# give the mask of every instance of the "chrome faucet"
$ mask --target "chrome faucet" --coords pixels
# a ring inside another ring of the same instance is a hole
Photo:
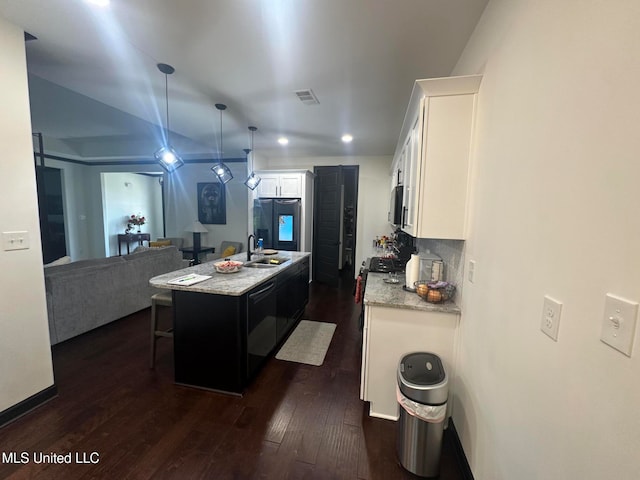
[[[248,237],[247,244],[247,261],[251,261],[252,252],[251,247],[251,240],[253,237],[253,247],[255,251],[255,236],[252,234],[251,233]]]

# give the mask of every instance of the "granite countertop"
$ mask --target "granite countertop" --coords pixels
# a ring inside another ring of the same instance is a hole
[[[266,281],[292,266],[310,255],[309,252],[278,251],[277,257],[292,259],[277,266],[262,268],[241,268],[238,272],[225,274],[217,273],[213,264],[221,259],[204,263],[151,278],[149,282],[151,286],[163,289],[180,290],[203,293],[236,296],[242,295],[261,283]],[[192,273],[211,276],[211,278],[190,286],[174,285],[166,283],[183,275]],[[232,260],[247,262],[246,252],[229,257]]]
[[[369,272],[367,276],[364,299],[364,304],[370,306],[379,306],[438,312],[460,314],[462,309],[453,301],[449,301],[436,304],[427,302],[423,299],[413,292],[405,291],[403,287],[404,282],[401,275],[399,275],[400,282],[396,284],[389,284],[383,281],[387,277],[387,273],[375,273]]]

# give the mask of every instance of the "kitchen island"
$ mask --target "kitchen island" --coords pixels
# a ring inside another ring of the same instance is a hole
[[[403,290],[403,281],[397,284],[389,284],[384,281],[388,274],[368,272],[364,296],[364,316],[360,398],[369,402],[369,415],[376,417],[394,420],[398,420],[398,408],[396,396],[397,370],[401,357],[411,352],[430,352],[440,356],[450,380],[455,377],[456,337],[461,311],[458,305],[451,301],[436,304],[427,302],[415,293]]]
[[[175,383],[183,385],[236,394],[241,394],[265,362],[283,341],[301,317],[309,297],[309,252],[280,252],[276,256],[287,261],[278,265],[258,265],[253,268],[245,266],[235,273],[217,273],[212,261],[152,278],[149,283],[154,287],[172,290],[173,310]],[[168,283],[187,274],[207,275],[211,278],[189,286]],[[246,261],[246,254],[231,256],[231,260]]]

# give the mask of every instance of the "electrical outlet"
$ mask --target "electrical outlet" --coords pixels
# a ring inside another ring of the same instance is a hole
[[[542,318],[541,327],[541,331],[547,335],[555,341],[557,341],[562,307],[562,303],[546,295],[544,298]]]
[[[638,307],[638,303],[621,298],[611,294],[606,294],[605,307],[602,326],[601,340],[612,347],[630,357],[631,357],[636,326]]]
[[[474,283],[475,268],[476,262],[473,260],[469,260],[468,267],[468,279],[470,283]]]
[[[14,232],[2,232],[2,238],[3,248],[5,251],[25,249],[29,249],[29,235],[27,231],[16,231]]]

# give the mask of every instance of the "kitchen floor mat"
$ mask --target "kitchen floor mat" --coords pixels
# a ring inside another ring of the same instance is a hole
[[[305,320],[301,320],[296,328],[276,355],[276,359],[318,366],[322,365],[327,351],[330,344],[337,324]]]

